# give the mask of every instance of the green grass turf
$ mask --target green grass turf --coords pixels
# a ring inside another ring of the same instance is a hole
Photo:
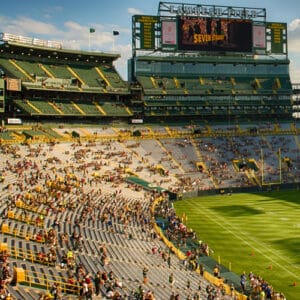
[[[266,192],[255,194],[241,194],[206,196],[178,201],[174,203],[176,214],[181,217],[184,212],[187,216],[187,226],[195,231],[202,241],[206,241],[214,252],[211,256],[217,261],[220,259],[221,264],[228,268],[231,264],[231,270],[239,275],[245,270],[247,274],[251,271],[268,281],[276,291],[283,292],[288,300],[300,300],[300,191],[280,191],[278,192]]]

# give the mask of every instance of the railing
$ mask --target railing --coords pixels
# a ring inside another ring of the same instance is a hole
[[[38,234],[29,233],[28,230],[21,229],[19,230],[10,228],[8,224],[7,223],[3,223],[1,229],[1,233],[4,234],[11,235],[17,237],[22,238],[29,241],[33,241],[41,243],[45,243],[46,241],[44,237],[45,236],[36,235]]]
[[[35,288],[40,288],[48,290],[55,286],[60,288],[63,293],[68,294],[79,295],[80,289],[80,284],[72,284],[67,282],[67,278],[52,275],[51,279],[47,278],[46,274],[34,271],[28,271],[21,268],[14,268],[14,275],[13,282],[16,283],[28,286]]]
[[[34,219],[30,216],[22,214],[19,216],[15,215],[15,212],[13,211],[8,211],[7,216],[8,219],[10,219],[25,223],[29,225],[34,225],[41,228],[44,226],[44,222],[42,218],[38,216]]]
[[[10,258],[12,258],[24,260],[29,261],[33,263],[43,264],[44,265],[51,266],[55,266],[55,263],[54,258],[51,262],[51,258],[47,256],[47,253],[41,252],[43,251],[37,252],[32,250],[28,250],[20,248],[11,248],[7,247],[7,244],[2,244],[0,245],[1,247],[1,253],[3,253],[8,254]]]
[[[23,202],[24,201],[19,200],[17,201],[16,202],[16,207],[21,208],[21,209],[33,212],[38,213],[41,215],[42,215],[46,216],[48,213],[46,209],[40,209],[40,205],[38,206],[28,205]]]

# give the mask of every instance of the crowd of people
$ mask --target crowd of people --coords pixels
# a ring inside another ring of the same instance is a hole
[[[138,185],[126,182],[125,169],[130,168],[135,170],[145,163],[145,157],[141,157],[118,141],[107,141],[82,143],[79,141],[73,144],[47,143],[3,144],[0,149],[1,157],[0,172],[5,178],[1,185],[3,193],[1,200],[4,204],[1,214],[4,220],[10,217],[8,212],[22,210],[16,219],[22,222],[28,221],[29,212],[33,212],[35,229],[34,234],[25,236],[25,240],[47,245],[37,253],[37,262],[57,265],[65,272],[69,290],[79,294],[82,299],[92,299],[93,295],[104,295],[108,299],[123,299],[126,294],[129,300],[133,295],[146,300],[156,299],[155,291],[148,283],[148,271],[143,274],[142,284],[136,291],[128,291],[122,279],[111,271],[107,272],[106,267],[112,266],[112,258],[110,254],[110,245],[103,240],[91,254],[99,257],[101,269],[91,273],[89,267],[78,259],[85,251],[88,238],[83,230],[85,226],[96,227],[100,226],[110,234],[120,234],[128,240],[138,237],[135,228],[139,228],[147,241],[160,242],[153,228],[153,219],[150,208],[158,193],[141,189]],[[160,210],[168,221],[168,227],[164,234],[175,246],[186,248],[192,246],[186,253],[185,268],[190,271],[201,269],[197,260],[200,255],[209,255],[210,251],[209,246],[203,242],[199,243],[199,239],[193,231],[187,228],[171,208],[161,205]],[[225,295],[222,289],[208,284],[202,293],[209,299],[220,299]],[[153,247],[153,254],[158,253],[164,263],[171,269],[173,253]],[[177,282],[172,280],[170,299],[179,299],[181,292]],[[63,287],[57,284],[50,289],[50,294],[58,300],[63,293]],[[153,171],[151,180],[171,186],[174,180],[161,182],[161,175]],[[199,291],[191,290],[183,293],[192,299],[200,299]],[[10,274],[2,280],[3,284],[9,283]],[[6,269],[6,263],[2,263],[2,274]]]
[[[69,146],[74,152],[74,156],[67,154],[71,150],[66,150],[59,155],[55,148],[61,148],[59,144],[29,144],[25,145],[1,145],[1,153],[6,160],[1,161],[1,170],[5,176],[3,186],[4,196],[1,200],[6,204],[1,212],[4,220],[9,219],[9,212],[15,211],[15,220],[25,223],[29,215],[36,216],[36,222],[30,225],[35,228],[35,233],[23,236],[25,240],[45,245],[37,254],[35,263],[52,263],[66,273],[67,292],[73,292],[83,299],[90,299],[94,296],[104,296],[108,299],[123,299],[133,297],[137,299],[156,299],[155,291],[147,281],[141,280],[142,289],[128,291],[122,279],[111,271],[107,272],[105,268],[112,265],[110,254],[109,244],[102,241],[98,249],[94,249],[94,253],[99,259],[101,268],[95,274],[91,273],[89,268],[79,258],[85,250],[86,237],[83,230],[83,226],[97,226],[100,222],[103,229],[112,234],[121,234],[127,239],[135,239],[137,234],[132,227],[137,226],[148,241],[158,241],[157,235],[153,228],[150,207],[156,197],[155,193],[142,191],[134,185],[124,182],[119,159],[128,159],[121,151],[112,151],[110,144],[102,144],[103,152],[91,153],[91,145],[74,144]],[[60,300],[66,290],[62,284],[57,283],[52,285],[48,293],[41,295],[41,299],[52,297]],[[162,261],[167,260],[171,266],[169,255],[162,255]],[[98,156],[97,162],[92,163],[94,154]],[[178,299],[181,290],[177,288],[176,293]],[[131,193],[131,197],[126,195],[126,191]],[[93,175],[96,170],[100,176]],[[41,222],[43,226],[39,229]]]

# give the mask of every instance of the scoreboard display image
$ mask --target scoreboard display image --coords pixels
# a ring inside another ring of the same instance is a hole
[[[212,18],[182,17],[184,18],[178,18],[178,50],[201,51],[205,51],[252,52],[253,39],[253,35],[252,31],[253,25],[251,20],[230,19]]]

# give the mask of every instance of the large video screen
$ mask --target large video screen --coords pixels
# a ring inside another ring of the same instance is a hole
[[[252,40],[253,36],[252,29],[252,21],[250,20],[231,19],[213,18],[183,17],[178,19],[178,50],[204,51],[237,52],[252,52]]]

